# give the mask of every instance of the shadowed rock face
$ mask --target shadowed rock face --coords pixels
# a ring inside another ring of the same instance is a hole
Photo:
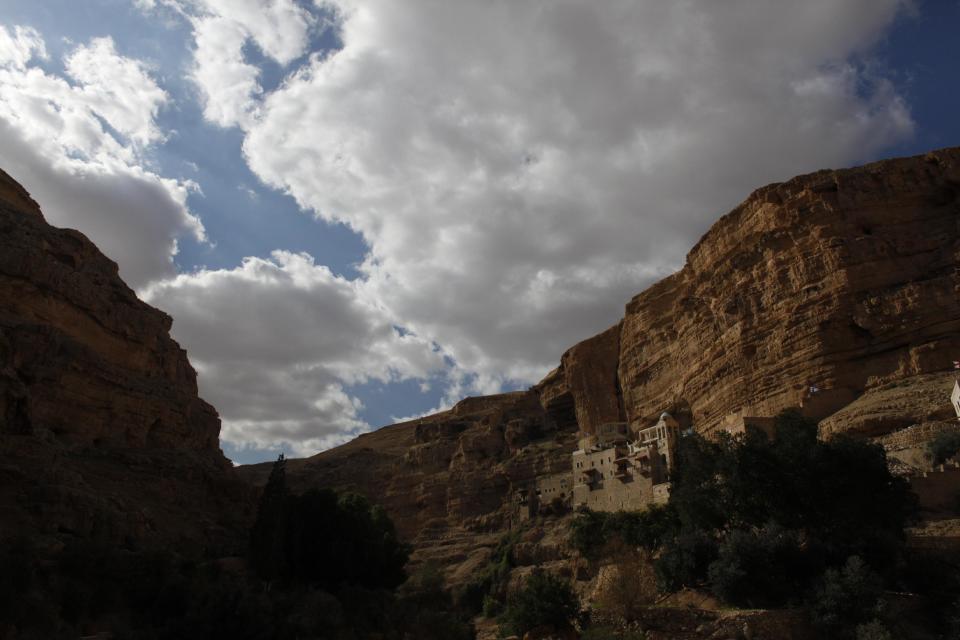
[[[928,374],[950,370],[960,351],[960,149],[948,149],[918,157],[886,161],[848,170],[818,172],[756,190],[744,203],[718,221],[689,254],[684,268],[632,299],[620,323],[566,351],[558,367],[528,392],[466,400],[451,411],[385,428],[340,447],[288,465],[289,478],[303,486],[335,486],[356,488],[384,505],[417,549],[414,558],[434,557],[449,565],[473,566],[480,562],[494,532],[511,522],[513,491],[546,474],[567,471],[578,430],[589,433],[605,422],[626,420],[639,425],[652,424],[664,409],[701,432],[713,431],[731,414],[766,416],[796,405],[820,420],[872,389],[908,385]],[[906,424],[939,412],[925,406],[899,410],[896,420],[883,421],[872,412],[856,411],[830,424],[829,434],[847,432],[873,436]],[[269,464],[242,470],[254,482],[265,482]]]
[[[0,538],[15,535],[69,535],[117,541],[200,539],[218,527],[216,520],[232,499],[238,514],[245,513],[244,492],[237,492],[230,466],[218,446],[220,422],[215,410],[197,396],[196,374],[184,352],[170,336],[171,317],[139,300],[118,276],[117,266],[79,232],[51,227],[26,191],[0,170],[0,455],[3,461],[0,467]]]
[[[139,300],[118,276],[117,267],[78,231],[52,228],[45,222],[37,205],[4,173],[0,177],[0,416],[6,417],[1,430],[14,433],[53,432],[57,437],[75,444],[100,444],[106,442],[132,447],[174,447],[204,451],[223,460],[218,447],[219,419],[214,409],[197,396],[196,375],[183,350],[170,337],[171,318]]]

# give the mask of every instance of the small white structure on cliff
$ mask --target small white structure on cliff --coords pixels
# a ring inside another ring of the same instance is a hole
[[[955,384],[952,392],[951,399],[954,408],[959,420],[960,420],[960,380],[955,380]]]

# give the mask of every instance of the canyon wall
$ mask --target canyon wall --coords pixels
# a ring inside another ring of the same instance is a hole
[[[90,537],[133,544],[151,539],[200,541],[210,536],[232,536],[228,522],[249,512],[247,492],[240,487],[218,445],[220,422],[216,410],[197,396],[196,374],[184,352],[170,336],[171,317],[139,300],[120,278],[116,264],[106,257],[80,232],[48,226],[36,202],[9,176],[0,170],[0,460],[0,538],[17,535]]]

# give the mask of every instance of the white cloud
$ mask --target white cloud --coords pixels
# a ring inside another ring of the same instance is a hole
[[[299,455],[329,447],[370,427],[359,418],[360,402],[346,393],[344,386],[374,380],[388,382],[427,377],[444,367],[442,355],[426,340],[397,331],[384,311],[366,299],[358,283],[333,275],[328,268],[315,264],[310,255],[276,251],[270,259],[247,258],[240,267],[229,270],[202,271],[153,285],[145,294],[147,300],[174,315],[173,335],[188,347],[191,361],[198,370],[202,395],[219,408],[225,425],[220,437],[234,445],[267,448],[281,443]]]
[[[12,33],[0,25],[0,65],[13,67],[15,69],[23,70],[34,57],[46,59],[47,55],[44,42],[38,31],[30,27],[14,26]]]
[[[249,44],[256,46],[264,56],[282,66],[286,66],[307,51],[310,31],[318,20],[294,0],[160,0],[160,4],[182,16],[192,24],[195,44],[191,77],[201,91],[205,118],[222,127],[241,125],[247,126],[256,118],[258,101],[262,91],[260,84],[260,69],[246,60],[245,47]],[[143,11],[151,12],[157,9],[157,0],[135,0],[135,5]]]
[[[911,133],[910,112],[888,82],[861,73],[856,61],[888,28],[901,5],[897,0],[787,3],[539,2],[351,2],[332,2],[341,20],[342,51],[312,60],[263,101],[259,118],[249,122],[244,149],[250,165],[263,180],[292,194],[302,206],[360,231],[372,248],[364,269],[364,293],[384,305],[397,322],[437,341],[488,390],[505,378],[534,381],[555,363],[564,348],[617,320],[628,298],[681,264],[683,255],[710,223],[759,185],[811,169],[856,161]]]
[[[13,36],[0,24],[0,41],[25,41],[21,56],[0,55],[0,164],[35,196],[51,224],[80,229],[120,265],[121,276],[135,288],[175,272],[172,261],[178,237],[189,234],[203,240],[203,226],[187,209],[186,198],[194,184],[162,177],[144,166],[143,148],[163,138],[154,118],[169,98],[157,85],[141,62],[119,55],[111,38],[101,38],[75,48],[65,61],[65,67],[74,84],[28,63],[45,48],[37,32],[15,27]]]
[[[860,64],[903,6],[899,0],[691,3],[548,0],[526,2],[336,1],[315,3],[337,19],[342,51],[312,57],[268,94],[261,85],[261,71],[244,52],[252,44],[281,68],[301,57],[321,19],[291,1],[159,0],[191,20],[196,38],[194,75],[210,122],[243,128],[247,163],[266,182],[293,195],[302,207],[361,232],[371,249],[359,280],[349,283],[304,255],[279,252],[270,260],[249,259],[236,269],[188,274],[151,288],[150,300],[173,314],[175,333],[199,369],[202,391],[223,412],[225,440],[264,448],[283,442],[304,454],[366,428],[348,386],[362,380],[426,379],[445,367],[434,341],[457,363],[446,371],[445,405],[466,393],[496,392],[506,380],[534,382],[556,363],[563,349],[616,321],[629,297],[681,265],[685,252],[712,222],[758,185],[805,171],[863,160],[913,131],[909,110],[892,85]],[[402,336],[393,325],[416,333]]]
[[[165,91],[155,84],[142,62],[118,55],[111,37],[93,39],[88,46],[77,47],[65,61],[66,70],[69,76],[79,84],[74,89],[76,99],[85,103],[86,107],[107,120],[113,128],[135,144],[144,145],[162,140],[163,136],[155,121],[161,107],[167,103],[169,98]]]

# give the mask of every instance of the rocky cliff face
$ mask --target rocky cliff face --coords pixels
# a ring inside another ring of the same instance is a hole
[[[5,516],[0,523],[0,535],[65,534],[134,540],[195,529],[211,526],[211,513],[190,522],[189,516],[216,510],[214,492],[225,500],[231,483],[229,465],[218,447],[219,419],[214,409],[197,396],[196,375],[183,350],[169,337],[170,317],[140,301],[118,276],[117,266],[79,232],[50,227],[29,195],[6,174],[0,171],[0,450],[2,454],[0,504]]]
[[[565,356],[566,390],[573,397],[582,428],[589,432],[613,412],[594,419],[587,408],[609,402],[611,381],[595,379],[588,371],[615,367],[626,420],[647,421],[666,408],[687,416],[695,428],[706,433],[719,427],[728,415],[771,415],[788,406],[802,406],[811,417],[825,418],[871,388],[918,375],[950,369],[960,349],[960,149],[949,149],[911,158],[884,161],[849,170],[822,171],[759,189],[717,223],[690,252],[683,269],[630,300],[620,326],[575,347]],[[600,352],[590,346],[612,332],[618,332],[619,350],[606,349],[603,364],[595,362]],[[576,357],[585,347],[593,358]],[[578,379],[595,380],[591,385],[575,384]]]
[[[684,268],[629,301],[622,322],[566,351],[556,369],[528,392],[466,400],[449,412],[385,428],[310,459],[291,462],[287,471],[295,484],[352,487],[385,505],[417,550],[414,558],[434,557],[453,567],[448,577],[461,581],[482,565],[498,532],[516,520],[513,493],[546,474],[567,470],[577,431],[591,432],[605,422],[625,420],[646,427],[664,410],[701,432],[712,432],[733,416],[768,416],[795,405],[821,420],[862,396],[878,399],[822,425],[827,433],[851,432],[874,436],[944,415],[933,391],[922,408],[889,397],[889,388],[908,389],[914,381],[936,385],[960,354],[960,148],[846,170],[819,172],[762,188],[715,224],[689,254]],[[257,483],[265,480],[269,464],[242,471]],[[898,406],[896,418],[884,421],[875,407]],[[949,410],[947,387],[941,403]]]

